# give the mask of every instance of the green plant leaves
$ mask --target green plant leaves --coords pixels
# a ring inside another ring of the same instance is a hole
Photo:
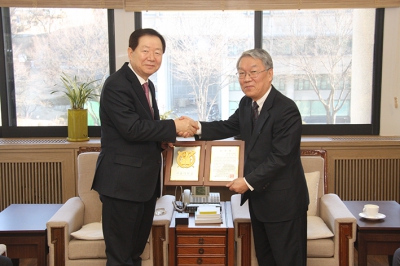
[[[84,106],[87,101],[99,96],[93,92],[96,90],[96,86],[91,85],[98,80],[95,80],[87,82],[78,82],[76,75],[72,78],[67,75],[64,71],[61,76],[61,80],[65,88],[64,94],[67,96],[69,100],[71,105],[71,109],[84,109]],[[61,91],[52,91],[51,94],[56,93]]]

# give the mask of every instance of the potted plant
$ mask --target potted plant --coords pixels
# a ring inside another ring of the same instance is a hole
[[[87,101],[93,99],[98,96],[95,92],[96,88],[97,87],[92,84],[98,80],[96,80],[85,82],[79,82],[76,76],[72,78],[63,72],[61,76],[61,80],[65,88],[64,94],[70,102],[71,107],[68,111],[68,141],[85,141],[89,140],[88,133],[88,116],[87,109],[84,108]],[[51,94],[56,93],[61,91],[52,91]]]

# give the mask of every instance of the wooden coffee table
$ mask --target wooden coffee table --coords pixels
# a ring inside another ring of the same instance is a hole
[[[395,201],[344,201],[344,203],[357,220],[357,238],[355,243],[358,253],[358,266],[367,266],[367,255],[389,255],[389,264],[391,264],[391,259],[396,249],[400,247],[400,205]],[[365,204],[375,204],[379,206],[379,213],[386,215],[386,218],[379,220],[368,220],[359,216]]]
[[[24,258],[37,258],[37,265],[47,265],[47,256],[48,252],[47,237],[46,223],[63,204],[12,204],[0,213],[0,243],[7,245],[7,256],[14,260]]]

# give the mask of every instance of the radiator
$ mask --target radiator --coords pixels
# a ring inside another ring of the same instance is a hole
[[[400,202],[400,158],[395,158],[393,159],[335,159],[334,165],[335,167],[335,191],[342,200],[369,200],[373,201],[384,200],[392,200]]]
[[[31,204],[54,203],[62,203],[62,173],[61,162],[0,162],[0,211],[4,209],[11,204]]]

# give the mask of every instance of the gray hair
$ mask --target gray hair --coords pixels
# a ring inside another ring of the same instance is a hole
[[[265,68],[266,69],[273,68],[273,62],[271,57],[269,53],[263,49],[261,48],[256,48],[254,49],[248,50],[242,53],[237,62],[236,67],[238,70],[240,60],[244,57],[251,57],[255,59],[261,59],[262,62]]]

